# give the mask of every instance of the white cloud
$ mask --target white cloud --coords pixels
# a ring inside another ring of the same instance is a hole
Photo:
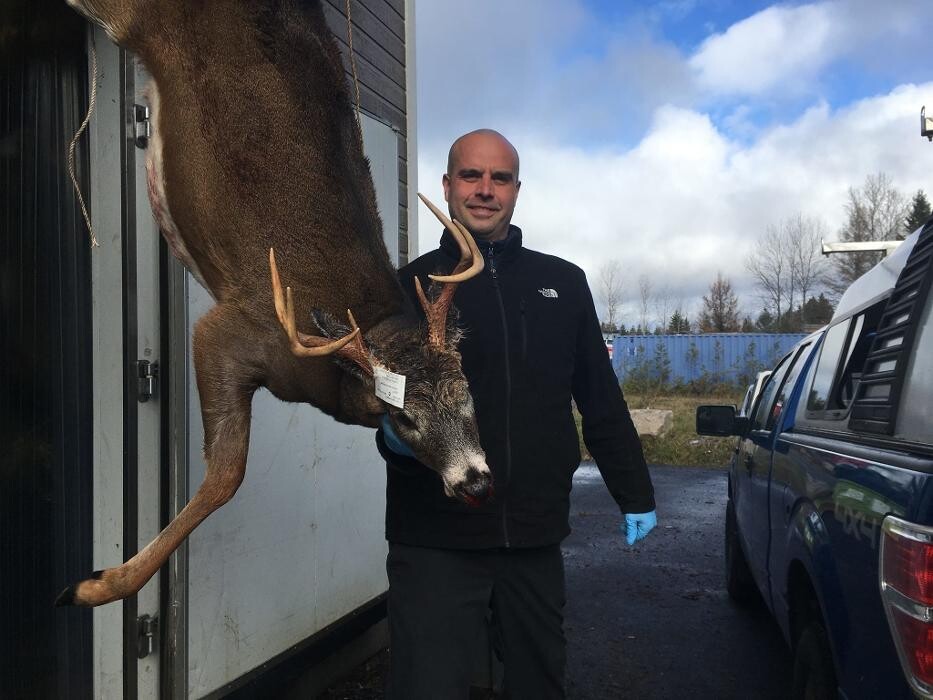
[[[832,19],[828,4],[793,7],[770,7],[728,28],[725,32],[708,38],[690,60],[690,64],[697,72],[697,78],[701,88],[720,93],[761,94],[788,80],[808,82],[825,63],[833,57],[828,47],[832,32]]]
[[[730,26],[726,31],[708,37],[689,60],[700,88],[712,94],[766,96],[779,99],[787,95],[810,94],[818,90],[821,72],[836,61],[846,59],[860,62],[873,72],[897,69],[905,65],[904,45],[916,46],[929,29],[930,19],[923,8],[913,0],[892,0],[882,3],[871,0],[830,0],[797,6],[774,5]]]
[[[419,114],[431,116],[421,120],[418,145],[438,145],[472,129],[486,127],[572,142],[633,141],[648,127],[654,108],[669,101],[688,105],[694,98],[691,73],[680,51],[670,42],[658,40],[641,24],[626,28],[607,28],[586,11],[581,0],[514,0],[504,3],[482,0],[468,5],[445,2],[418,3],[417,42]]]

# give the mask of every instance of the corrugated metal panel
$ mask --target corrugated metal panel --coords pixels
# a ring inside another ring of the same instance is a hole
[[[613,342],[613,367],[621,382],[634,371],[643,370],[656,377],[666,368],[671,382],[688,382],[705,378],[716,382],[742,384],[747,383],[756,371],[771,368],[781,356],[807,335],[805,334],[734,334],[635,335],[616,337]]]

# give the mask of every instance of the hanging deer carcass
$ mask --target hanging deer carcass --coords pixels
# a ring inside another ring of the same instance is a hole
[[[431,207],[461,243],[462,260],[449,276],[435,278],[432,302],[421,292],[426,324],[411,311],[384,246],[371,175],[351,106],[341,59],[318,2],[295,0],[150,1],[146,0],[68,0],[71,5],[105,29],[111,39],[141,58],[153,78],[149,91],[153,130],[146,159],[151,206],[171,249],[211,293],[217,304],[195,324],[193,351],[205,438],[206,477],[191,501],[153,541],[121,566],[107,569],[64,590],[56,603],[95,606],[135,594],[200,522],[234,495],[244,476],[248,449],[252,395],[262,386],[284,401],[308,402],[342,422],[376,427],[384,413],[421,462],[438,472],[447,495],[471,503],[482,501],[491,491],[491,477],[478,436],[472,402],[456,348],[459,336],[454,315],[447,316],[455,286],[482,270],[482,258],[468,232]],[[405,406],[390,405],[375,395],[375,383],[387,372],[407,377]],[[279,276],[290,286],[283,292]]]

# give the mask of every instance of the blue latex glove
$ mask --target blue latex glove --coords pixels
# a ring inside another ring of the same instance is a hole
[[[624,514],[625,521],[620,528],[626,535],[626,540],[628,545],[632,545],[636,542],[643,539],[657,525],[656,511],[639,514]]]
[[[392,426],[387,414],[383,414],[381,420],[381,427],[383,431],[383,437],[387,447],[393,452],[399,455],[409,457],[414,457],[414,454],[408,444],[399,437]]]

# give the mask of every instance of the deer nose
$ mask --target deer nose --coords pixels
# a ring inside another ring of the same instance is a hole
[[[475,468],[471,468],[468,472],[466,478],[459,489],[462,499],[468,504],[472,506],[478,506],[485,502],[492,494],[493,490],[492,481],[492,474],[488,471],[481,471]]]

